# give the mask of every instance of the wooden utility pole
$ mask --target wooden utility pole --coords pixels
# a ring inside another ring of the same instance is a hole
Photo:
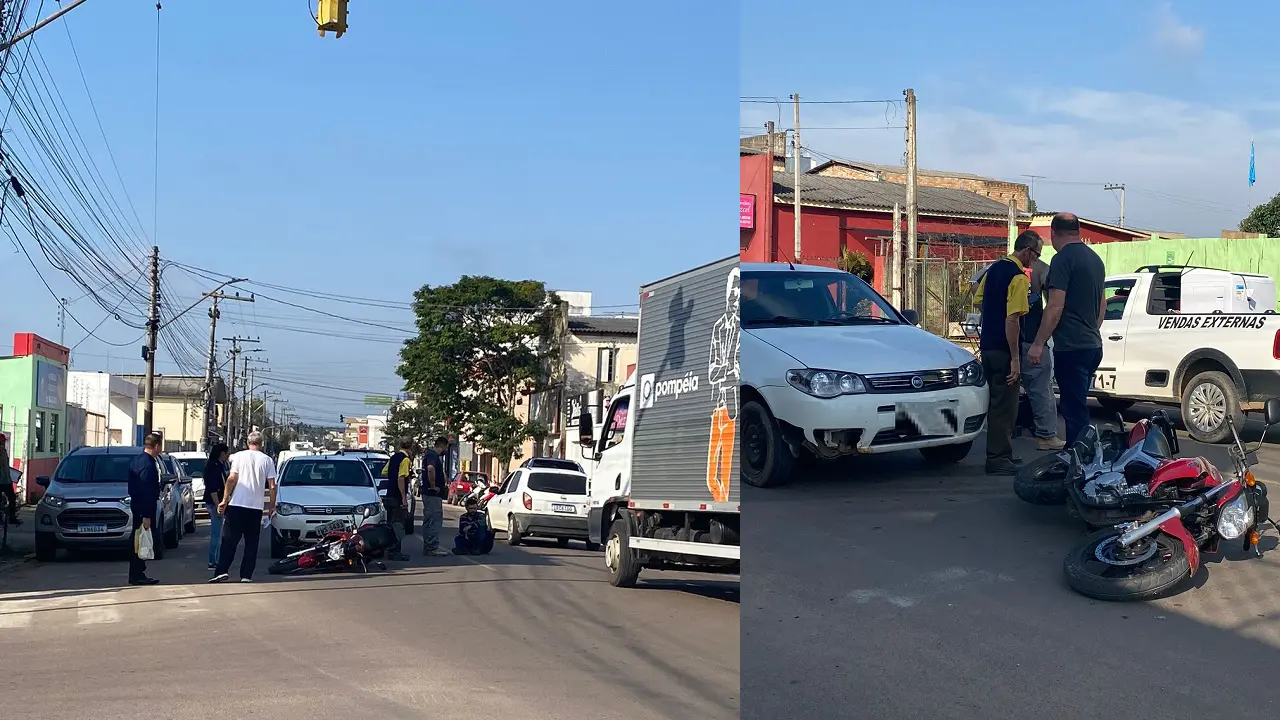
[[[794,232],[794,263],[802,263],[801,222],[801,146],[800,119],[800,98],[799,94],[793,94],[794,106],[794,141],[793,160],[794,182],[793,196]]]
[[[217,374],[216,351],[216,327],[220,314],[218,306],[219,301],[224,299],[240,301],[255,302],[253,297],[241,297],[238,293],[234,295],[227,295],[219,291],[215,291],[202,295],[213,300],[209,311],[210,327],[207,369],[205,387],[205,451],[208,452],[212,447],[217,426],[216,415],[215,378]]]
[[[146,362],[144,396],[143,433],[144,437],[152,432],[153,422],[155,356],[160,322],[159,317],[160,284],[158,247],[153,246],[150,262],[150,273],[151,287],[149,313],[147,325],[147,344],[144,350],[144,358]]]
[[[918,276],[916,264],[917,246],[917,231],[918,213],[916,187],[917,177],[916,97],[913,89],[909,88],[903,91],[906,98],[906,163],[907,261],[908,265],[906,274],[907,286],[908,307],[916,310],[919,302],[917,283]]]
[[[891,301],[894,307],[900,309],[904,307],[902,303],[903,297],[902,279],[903,270],[902,257],[901,208],[900,204],[895,202],[893,207],[892,224],[893,222],[892,233],[891,267],[890,277],[891,289]]]
[[[772,201],[773,197],[773,178],[775,154],[776,131],[774,121],[768,121],[766,124],[769,158],[766,174],[766,190],[769,200],[766,206],[769,210],[761,217],[757,209],[757,216],[761,218],[759,222],[765,239],[766,256],[765,262],[773,262],[777,260],[776,235],[773,225]],[[758,200],[756,208],[760,208],[760,200]],[[785,142],[784,144],[784,158],[785,156]]]
[[[1120,208],[1119,215],[1119,226],[1123,228],[1125,223],[1125,186],[1122,182],[1118,184],[1109,184],[1104,186],[1104,190],[1118,190],[1120,194],[1119,199]]]
[[[225,436],[229,445],[235,441],[235,424],[233,420],[235,414],[235,390],[237,370],[237,358],[243,352],[247,352],[240,347],[240,343],[256,343],[260,340],[236,336],[222,339],[232,343],[232,347],[230,351],[232,364],[226,409],[224,410]]]

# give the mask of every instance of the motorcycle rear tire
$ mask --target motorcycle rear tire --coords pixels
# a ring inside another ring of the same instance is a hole
[[[1016,495],[1025,502],[1040,505],[1060,505],[1066,503],[1068,492],[1066,486],[1065,467],[1056,453],[1051,453],[1025,464],[1017,470],[1014,481],[1014,490]],[[1056,473],[1052,472],[1059,467],[1063,470]]]
[[[292,558],[285,558],[271,564],[268,568],[269,574],[288,574],[297,570],[299,565],[299,558],[294,557]]]
[[[1116,528],[1104,528],[1085,537],[1073,547],[1064,560],[1063,570],[1066,582],[1074,591],[1091,598],[1106,601],[1144,601],[1162,597],[1175,587],[1190,577],[1190,564],[1181,540],[1159,532],[1157,558],[1165,552],[1170,553],[1170,559],[1165,561],[1165,566],[1151,572],[1145,572],[1129,577],[1103,577],[1088,570],[1086,562],[1092,558],[1097,547],[1105,539],[1120,534]]]

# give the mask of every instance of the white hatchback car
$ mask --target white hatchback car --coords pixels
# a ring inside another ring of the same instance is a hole
[[[345,517],[358,526],[366,509],[370,512],[369,522],[383,522],[385,513],[371,473],[365,463],[359,459],[337,455],[291,457],[278,470],[278,487],[276,512],[271,521],[271,557],[276,558],[286,557],[289,547],[316,541],[315,527]]]
[[[203,477],[204,469],[208,459],[207,453],[200,451],[177,451],[170,454],[179,464],[187,477],[191,478],[191,486],[196,514],[207,514],[204,503],[204,495],[205,485]]]
[[[492,529],[506,531],[509,545],[519,545],[524,538],[535,536],[556,538],[561,547],[567,547],[570,540],[583,540],[588,550],[598,550],[599,545],[589,539],[587,521],[589,505],[586,475],[580,471],[542,467],[523,467],[508,475],[486,507]]]

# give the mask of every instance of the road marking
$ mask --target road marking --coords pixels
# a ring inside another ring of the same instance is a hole
[[[7,629],[15,629],[24,628],[30,626],[33,620],[34,614],[30,612],[0,614],[0,630]]]
[[[111,604],[115,602],[114,598],[99,597],[81,600],[77,613],[77,625],[106,624],[117,623],[120,619],[120,611]]]

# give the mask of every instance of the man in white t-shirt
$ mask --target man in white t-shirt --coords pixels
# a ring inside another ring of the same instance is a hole
[[[240,582],[249,583],[255,568],[264,515],[273,516],[276,499],[276,467],[271,458],[262,452],[263,438],[261,432],[253,431],[248,436],[248,449],[231,456],[231,468],[217,512],[225,517],[216,571],[210,582],[220,583],[229,580],[229,570],[240,540],[244,539],[244,552],[240,567]],[[269,493],[269,498],[264,503],[264,495]]]

